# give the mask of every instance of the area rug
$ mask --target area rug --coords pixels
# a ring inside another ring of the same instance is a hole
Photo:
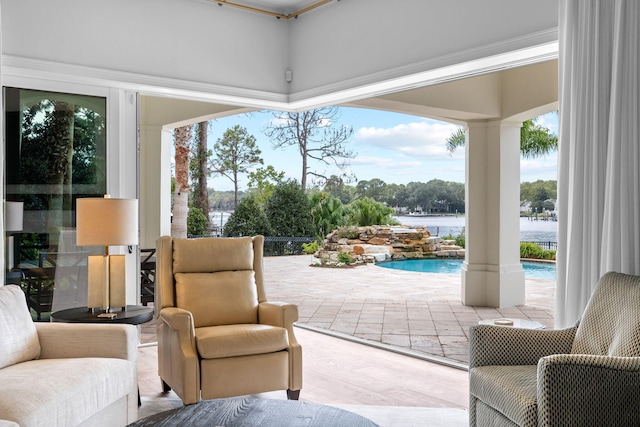
[[[468,413],[465,409],[442,408],[409,407],[387,406],[346,405],[331,405],[363,416],[375,422],[381,427],[464,427],[468,426]]]

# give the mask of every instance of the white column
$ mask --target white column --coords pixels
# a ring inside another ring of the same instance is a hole
[[[171,195],[171,156],[170,152],[171,142],[171,132],[164,129],[160,125],[141,126],[140,133],[140,227],[141,231],[140,240],[140,249],[155,248],[155,241],[162,235],[170,235]]]
[[[519,256],[520,137],[521,123],[498,121],[483,121],[468,123],[466,140],[466,255],[462,270],[462,304],[474,306],[506,307],[524,304],[525,300],[524,275]]]

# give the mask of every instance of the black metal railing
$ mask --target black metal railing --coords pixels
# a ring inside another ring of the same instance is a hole
[[[305,254],[302,245],[316,241],[317,239],[313,237],[302,237],[280,236],[265,236],[264,245],[264,256],[275,256],[296,255]],[[221,237],[216,235],[196,236],[192,235],[188,235],[188,238],[211,237]]]
[[[264,247],[264,256],[275,256],[296,255],[305,254],[302,245],[316,241],[316,238],[310,237],[297,237],[275,236],[265,236]]]
[[[542,247],[543,249],[548,250],[557,250],[557,248],[558,242],[552,241],[521,241],[521,243],[530,243],[538,245]]]

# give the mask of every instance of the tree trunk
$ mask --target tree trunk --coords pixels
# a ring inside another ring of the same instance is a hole
[[[187,224],[188,208],[189,186],[189,143],[191,136],[192,127],[191,125],[174,129],[175,161],[175,188],[173,206],[173,214],[171,228],[171,233],[172,237],[183,238],[187,238]]]
[[[75,105],[64,102],[56,102],[54,108],[54,118],[51,125],[51,129],[54,136],[54,145],[45,148],[50,154],[48,184],[50,185],[51,191],[49,198],[47,230],[48,228],[50,250],[56,251],[59,243],[60,232],[62,227],[71,225],[71,209],[70,202],[72,177],[71,172],[73,152],[74,126],[74,117]],[[65,222],[65,214],[69,216]]]
[[[197,157],[198,161],[198,171],[199,169],[198,178],[199,181],[198,186],[198,194],[195,195],[194,206],[200,208],[207,219],[209,223],[209,209],[208,190],[207,179],[208,175],[207,160],[207,138],[208,122],[201,122],[199,125],[199,136]]]

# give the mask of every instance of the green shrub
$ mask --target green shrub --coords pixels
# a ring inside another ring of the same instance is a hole
[[[315,242],[306,243],[302,243],[302,247],[303,251],[307,254],[313,254],[317,252],[319,247],[319,245],[318,241],[313,241]]]
[[[455,245],[461,247],[461,248],[465,248],[466,241],[465,238],[465,232],[464,227],[461,232],[461,233],[456,236],[450,234],[442,237],[443,240],[455,240]]]
[[[556,258],[556,251],[554,250],[543,250],[542,257],[542,259],[549,260],[555,260]]]
[[[357,226],[345,226],[345,227],[341,227],[337,229],[337,234],[339,238],[356,239],[358,238],[360,234]]]
[[[350,265],[352,262],[352,257],[350,253],[348,252],[339,252],[337,258],[339,263],[347,265]]]
[[[204,214],[200,208],[193,207],[188,210],[187,227],[187,231],[189,235],[194,236],[200,236],[207,235],[208,231],[209,223],[207,218]]]

